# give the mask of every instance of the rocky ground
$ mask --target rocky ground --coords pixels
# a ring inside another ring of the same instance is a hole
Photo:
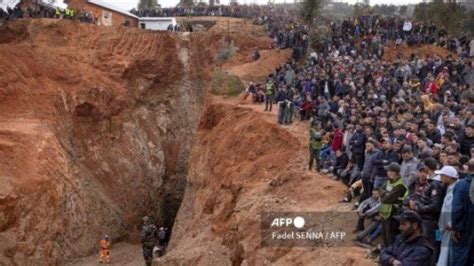
[[[43,20],[18,20],[0,28],[0,171],[2,176],[0,190],[0,265],[35,265],[40,260],[46,265],[62,263],[71,258],[96,252],[101,235],[109,234],[114,241],[132,238],[140,227],[141,218],[146,214],[151,216],[155,223],[172,224],[184,192],[187,172],[187,161],[195,130],[203,105],[206,91],[203,84],[210,56],[197,35],[186,39],[167,33],[157,33],[122,27],[102,28],[77,22],[41,19]],[[192,40],[198,43],[191,47]]]

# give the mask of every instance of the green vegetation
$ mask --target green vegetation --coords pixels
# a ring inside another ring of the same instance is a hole
[[[236,52],[238,48],[234,45],[233,41],[229,42],[229,43],[224,40],[221,40],[220,44],[220,48],[217,54],[217,61],[221,63],[226,61],[233,57]]]
[[[244,84],[242,82],[238,76],[232,75],[222,70],[218,70],[213,73],[212,77],[211,86],[211,90],[212,94],[217,95],[236,96],[243,92],[245,88]]]
[[[306,0],[302,2],[302,3],[300,11],[300,14],[304,22],[305,22],[310,25],[312,25],[316,17],[319,16],[321,7],[322,7],[322,0]]]
[[[138,9],[146,10],[145,9],[151,10],[158,9],[160,7],[157,1],[158,0],[140,0],[138,4]]]
[[[445,3],[441,0],[434,0],[433,2],[427,3],[421,3],[416,6],[414,12],[414,18],[419,21],[425,21],[433,23],[439,27],[443,27],[451,34],[457,35],[466,33],[474,37],[474,11],[468,11],[463,7],[455,3]]]

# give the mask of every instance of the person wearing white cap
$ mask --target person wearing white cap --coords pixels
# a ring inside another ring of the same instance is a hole
[[[445,197],[444,199],[440,217],[438,222],[438,226],[441,234],[441,246],[440,253],[437,264],[438,266],[442,266],[449,265],[450,260],[452,260],[452,254],[450,254],[450,247],[452,239],[452,233],[451,228],[452,224],[451,215],[452,211],[453,193],[454,187],[458,180],[458,172],[454,167],[450,166],[445,166],[440,170],[434,172],[440,175],[443,185],[447,188]]]

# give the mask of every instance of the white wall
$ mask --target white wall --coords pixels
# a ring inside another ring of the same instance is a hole
[[[174,27],[176,24],[176,19],[174,18],[168,18],[170,19],[151,20],[139,20],[139,26],[141,29],[141,24],[145,23],[145,29],[156,30],[167,30],[168,26],[172,23]]]

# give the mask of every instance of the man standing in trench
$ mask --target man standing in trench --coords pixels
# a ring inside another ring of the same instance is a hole
[[[155,245],[157,237],[157,229],[155,225],[151,224],[150,224],[148,215],[143,218],[142,239],[143,255],[147,266],[151,266],[152,265],[153,255],[153,249]]]

